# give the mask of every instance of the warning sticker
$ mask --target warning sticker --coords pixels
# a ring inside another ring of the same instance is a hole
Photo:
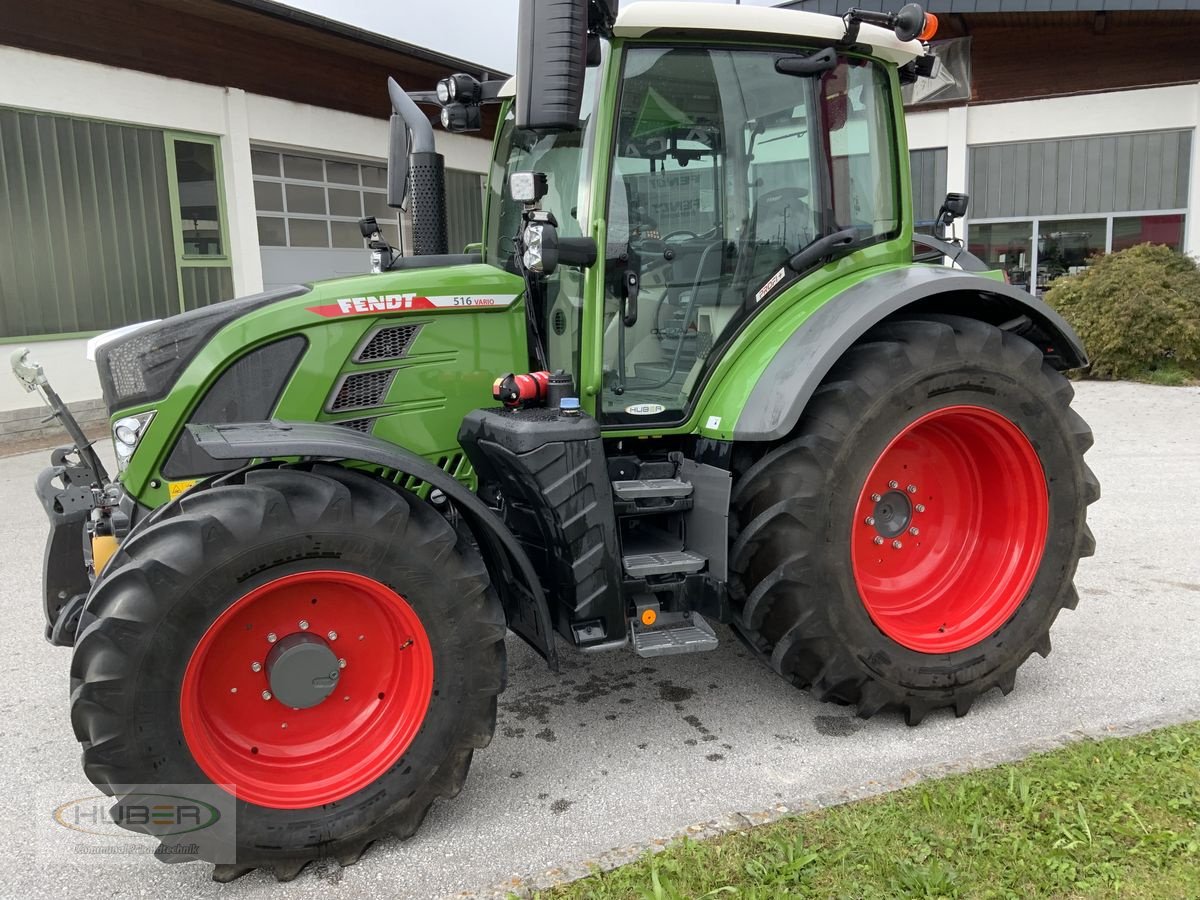
[[[167,483],[170,500],[174,500],[187,491],[199,483],[200,479],[186,480]]]

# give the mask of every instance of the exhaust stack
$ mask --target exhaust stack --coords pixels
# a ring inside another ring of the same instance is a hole
[[[427,117],[393,78],[388,79],[388,90],[393,110],[388,168],[388,204],[394,208],[403,208],[411,190],[412,240],[414,256],[447,254],[444,159],[435,149],[433,127]]]

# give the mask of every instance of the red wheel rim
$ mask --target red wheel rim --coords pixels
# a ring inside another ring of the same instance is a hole
[[[369,785],[392,766],[409,747],[423,723],[432,695],[433,663],[430,641],[415,611],[403,597],[376,580],[348,572],[325,570],[287,575],[251,590],[226,609],[201,637],[185,669],[179,709],[184,737],[197,764],[214,783],[234,785],[237,797],[265,807],[299,809],[337,801]],[[271,690],[269,654],[287,638],[300,635],[333,663],[338,673],[330,693],[314,705],[299,709],[283,704]]]
[[[1048,529],[1048,491],[1038,454],[1024,433],[1010,420],[993,410],[976,406],[951,406],[925,414],[906,427],[890,442],[873,467],[860,492],[851,529],[851,564],[859,594],[873,621],[892,641],[924,653],[948,653],[968,647],[993,634],[1010,618],[1029,591],[1041,561]]]

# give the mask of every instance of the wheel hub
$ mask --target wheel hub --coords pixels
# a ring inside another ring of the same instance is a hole
[[[339,675],[339,659],[324,639],[307,632],[295,632],[278,641],[267,656],[266,665],[267,677],[271,692],[277,700],[287,706],[298,709],[308,709],[324,701],[336,686]]]
[[[884,538],[893,538],[899,536],[908,528],[912,518],[912,506],[905,493],[898,490],[890,490],[882,495],[875,504],[872,517],[875,530]]]

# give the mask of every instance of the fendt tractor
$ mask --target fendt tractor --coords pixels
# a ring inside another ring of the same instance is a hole
[[[963,716],[984,691],[1009,692],[1025,659],[1050,652],[1049,629],[1061,609],[1075,607],[1074,570],[1095,547],[1084,516],[1100,489],[1082,457],[1093,441],[1064,372],[1087,364],[1081,341],[1057,314],[970,254],[946,227],[965,212],[966,196],[949,195],[931,235],[914,232],[901,86],[932,72],[935,18],[912,3],[895,12],[852,10],[842,17],[763,7],[607,0],[521,0],[517,74],[505,84],[460,74],[411,95],[390,80],[389,204],[410,209],[412,253],[404,256],[363,219],[372,272],[225,301],[100,337],[96,356],[119,472],[111,476],[36,364],[18,350],[13,369],[61,417],[75,444],[57,449],[36,487],[51,520],[44,581],[48,640],[71,648],[71,719],[88,779],[116,798],[160,784],[216,785],[236,797],[236,862],[195,833],[186,836],[222,881],[261,866],[288,880],[315,858],[351,863],[378,837],[413,835],[433,801],[461,790],[474,752],[490,743],[506,678],[505,633],[511,629],[556,669],[559,652],[629,652],[645,657],[710,651],[731,631],[791,684],[868,716],[895,709],[912,725],[941,707]],[[490,103],[498,120],[480,245],[447,249],[443,167],[427,108],[451,131],[477,130]]]

